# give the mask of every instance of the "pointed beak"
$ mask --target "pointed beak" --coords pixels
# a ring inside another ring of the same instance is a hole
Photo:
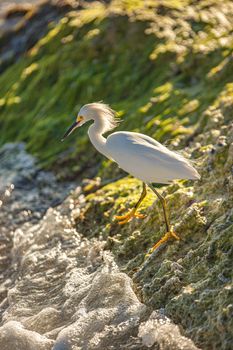
[[[67,137],[74,131],[77,126],[78,126],[79,122],[75,121],[65,133],[61,140],[63,142],[65,139]]]

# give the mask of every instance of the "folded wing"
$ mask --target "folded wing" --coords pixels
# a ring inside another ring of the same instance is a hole
[[[110,135],[107,139],[107,147],[112,158],[118,163],[120,167],[134,176],[146,182],[153,182],[168,183],[175,179],[196,179],[200,178],[199,174],[193,167],[188,160],[181,155],[168,149],[157,141],[146,135],[130,132],[117,132]]]

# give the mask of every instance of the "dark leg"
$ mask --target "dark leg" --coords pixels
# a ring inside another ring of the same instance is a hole
[[[136,211],[138,209],[141,203],[146,196],[147,192],[146,187],[146,185],[143,181],[143,187],[142,192],[138,201],[135,205],[134,207]]]
[[[150,187],[150,188],[156,195],[159,199],[162,205],[163,209],[164,216],[166,228],[166,232],[164,236],[151,248],[151,252],[152,252],[159,247],[159,246],[167,241],[172,238],[178,240],[180,239],[173,230],[173,228],[170,224],[167,211],[166,201],[164,197],[150,184],[147,185]]]
[[[156,195],[159,199],[162,205],[163,209],[164,216],[166,228],[166,231],[169,232],[170,230],[170,225],[168,217],[166,202],[165,198],[151,185],[148,185],[150,188]]]
[[[146,186],[146,185],[143,181],[143,187],[142,192],[138,201],[134,206],[132,210],[130,212],[125,215],[119,216],[115,216],[116,219],[119,220],[119,224],[124,224],[128,222],[134,217],[140,218],[144,218],[144,215],[136,213],[136,212],[144,198],[145,198],[147,193]]]

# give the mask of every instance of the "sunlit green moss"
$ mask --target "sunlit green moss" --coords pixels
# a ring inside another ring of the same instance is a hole
[[[145,255],[151,246],[161,238],[165,231],[164,219],[161,205],[152,192],[148,192],[148,198],[143,201],[140,211],[148,216],[144,219],[134,219],[121,227],[114,219],[114,215],[127,212],[140,196],[141,184],[138,180],[127,177],[107,185],[87,196],[80,215],[76,220],[77,229],[89,237],[97,236],[107,240],[106,248],[111,249],[122,269],[128,273],[141,288],[143,301],[155,309],[163,307],[168,315],[176,322],[184,327],[185,334],[192,337],[198,346],[205,348],[229,348],[231,341],[232,318],[230,317],[232,285],[232,227],[232,202],[233,198],[232,163],[233,159],[232,146],[232,111],[233,101],[231,93],[231,84],[227,84],[221,94],[199,119],[206,118],[205,125],[201,120],[202,129],[195,135],[195,139],[189,146],[189,150],[195,154],[197,158],[196,165],[201,175],[201,180],[197,182],[189,181],[178,181],[167,187],[163,186],[160,190],[166,195],[171,222],[181,240],[171,242],[159,253],[145,261]],[[216,331],[220,326],[222,330],[221,337]]]
[[[71,11],[57,23],[52,23],[48,32],[28,53],[0,76],[1,142],[22,140],[27,142],[28,149],[39,157],[42,165],[60,167],[59,176],[70,175],[81,171],[93,150],[89,146],[85,128],[73,135],[64,143],[60,143],[60,139],[65,129],[71,122],[82,104],[100,99],[110,104],[121,113],[124,120],[119,129],[143,131],[162,141],[173,138],[179,139],[180,134],[191,134],[201,112],[214,101],[229,79],[228,68],[231,63],[224,49],[216,55],[211,53],[209,58],[196,68],[196,61],[200,59],[200,53],[191,52],[181,63],[179,55],[171,47],[175,46],[175,42],[168,44],[160,42],[164,47],[155,59],[151,57],[152,52],[158,49],[158,38],[156,32],[149,33],[147,29],[156,23],[143,18],[148,15],[150,6],[158,6],[141,1],[114,1],[108,6],[98,3],[77,12]],[[163,2],[163,6],[169,12],[184,6],[183,1]],[[195,84],[189,81],[190,70],[196,79]],[[221,72],[221,80],[213,81],[214,76]],[[69,167],[69,174],[61,165],[65,162]],[[161,26],[165,24],[161,16]],[[77,165],[75,158],[80,159]],[[84,147],[86,155],[82,154]],[[203,53],[203,58],[207,55]]]
[[[122,269],[132,276],[141,289],[144,302],[157,309],[163,307],[169,316],[184,327],[186,335],[191,336],[201,348],[228,349],[231,344],[229,333],[232,316],[231,297],[232,253],[230,247],[232,243],[232,166],[233,158],[231,121],[233,113],[232,54],[232,6],[230,1],[220,2],[216,0],[204,1],[178,0],[142,1],[113,0],[108,6],[97,2],[84,9],[68,13],[57,23],[51,23],[47,34],[27,53],[0,76],[0,112],[1,142],[22,140],[26,141],[29,151],[38,156],[41,165],[52,167],[60,179],[79,175],[83,178],[100,176],[83,187],[85,196],[80,215],[74,214],[78,232],[88,237],[95,236],[106,241],[106,248],[111,249]],[[165,228],[162,207],[150,189],[140,208],[141,212],[146,215],[145,219],[134,219],[128,224],[120,226],[113,217],[117,214],[124,214],[137,202],[142,188],[141,182],[124,174],[115,163],[100,156],[90,144],[86,134],[86,126],[70,136],[64,144],[59,140],[73,119],[82,104],[99,100],[103,100],[117,110],[122,122],[118,129],[144,132],[172,147],[185,148],[186,156],[191,155],[202,177],[199,182],[181,181],[160,188],[167,199],[171,222],[181,240],[173,242],[151,260],[145,262],[145,253],[165,234]]]

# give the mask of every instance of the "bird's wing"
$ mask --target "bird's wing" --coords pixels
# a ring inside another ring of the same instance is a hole
[[[157,141],[146,135],[138,133],[128,132],[117,132],[110,135],[107,139],[107,147],[110,152],[113,159],[120,165],[127,157],[129,162],[133,161],[133,160],[138,162],[138,166],[144,166],[149,164],[153,164],[157,173],[160,172],[163,177],[166,174],[167,179],[176,179],[194,178],[198,178],[198,174],[188,161],[181,155],[168,149]]]
[[[112,155],[116,154],[118,155],[122,155],[127,153],[133,155],[142,156],[149,159],[154,160],[160,160],[166,162],[166,161],[170,162],[175,160],[186,161],[180,154],[171,151],[157,141],[150,137],[146,135],[138,133],[130,132],[117,132],[110,135],[107,139],[107,146],[109,150],[111,150]]]

